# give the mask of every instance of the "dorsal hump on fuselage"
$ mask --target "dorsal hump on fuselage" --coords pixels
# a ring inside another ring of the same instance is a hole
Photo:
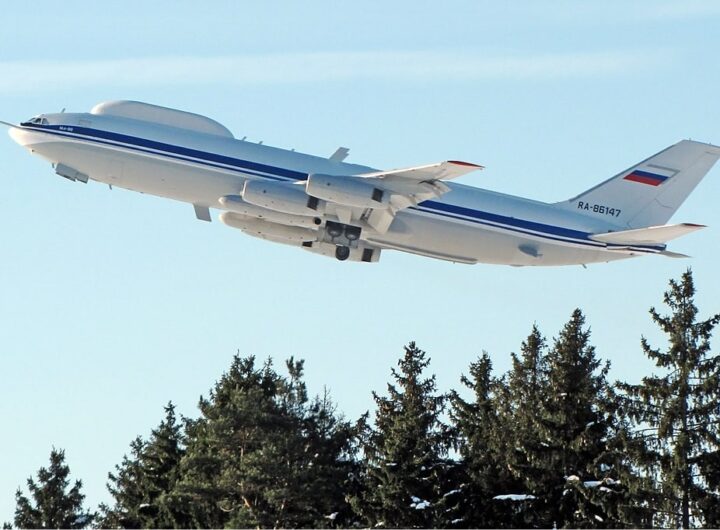
[[[225,126],[210,118],[197,114],[142,102],[123,100],[98,103],[91,111],[91,114],[96,115],[115,116],[157,124],[161,124],[206,134],[210,134],[227,138],[234,138],[234,136]]]

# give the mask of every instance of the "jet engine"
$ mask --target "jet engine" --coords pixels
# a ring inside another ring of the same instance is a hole
[[[303,187],[291,183],[277,182],[268,182],[257,180],[247,180],[242,191],[242,199],[250,204],[264,208],[288,214],[314,217],[324,211],[324,205],[314,197],[308,197]]]
[[[260,219],[273,223],[311,228],[318,226],[322,223],[321,217],[312,217],[303,215],[291,214],[254,205],[247,202],[241,197],[237,195],[227,195],[219,199],[219,203],[225,208],[230,211],[248,217]]]
[[[222,212],[219,217],[220,221],[228,226],[242,230],[245,233],[252,236],[277,242],[296,246],[305,243],[315,242],[318,238],[318,232],[312,229],[296,226],[289,226],[276,223],[265,220],[247,216],[232,212]]]
[[[305,189],[307,195],[346,206],[365,208],[382,208],[388,206],[390,197],[387,191],[377,187],[371,182],[364,178],[359,177],[313,174],[308,177]]]

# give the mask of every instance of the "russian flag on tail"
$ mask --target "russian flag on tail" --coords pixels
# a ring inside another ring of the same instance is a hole
[[[624,180],[627,180],[644,184],[655,186],[659,185],[669,178],[669,177],[653,173],[646,171],[638,170],[634,170],[629,174],[624,177]]]

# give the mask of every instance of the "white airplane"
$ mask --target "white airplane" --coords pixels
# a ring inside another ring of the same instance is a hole
[[[569,200],[551,204],[447,182],[483,166],[459,161],[448,161],[404,169],[382,170],[344,162],[349,150],[341,147],[328,159],[239,140],[222,124],[201,115],[133,101],[100,102],[88,113],[57,113],[40,115],[18,125],[8,123],[10,136],[19,144],[52,163],[56,173],[72,181],[92,181],[191,203],[198,219],[211,221],[210,208],[222,210],[220,221],[253,236],[342,260],[377,262],[383,249],[392,249],[455,262],[505,264],[516,266],[590,264],[650,254],[684,257],[666,250],[666,242],[704,227],[697,224],[665,224],[719,158],[720,147],[685,139]]]

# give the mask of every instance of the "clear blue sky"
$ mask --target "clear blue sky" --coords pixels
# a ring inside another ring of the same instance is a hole
[[[693,266],[703,315],[720,310],[717,270],[720,259],[720,167],[713,170],[672,220],[705,223],[711,227],[673,243],[670,249],[695,256],[688,261],[652,257],[587,267],[543,269],[458,265],[388,252],[378,265],[342,263],[253,239],[218,223],[198,223],[190,206],[108,187],[70,183],[6,138],[0,138],[0,250],[0,421],[0,521],[12,519],[15,488],[47,461],[51,446],[65,448],[73,476],[83,479],[90,506],[107,499],[105,478],[137,434],[145,435],[162,419],[162,406],[172,398],[182,414],[195,416],[197,400],[227,368],[234,353],[304,358],[311,393],[328,385],[340,408],[352,419],[372,406],[371,390],[382,391],[404,344],[413,339],[430,354],[441,390],[456,387],[461,374],[483,349],[488,351],[500,373],[535,321],[547,336],[554,336],[576,306],[585,310],[599,356],[612,361],[612,377],[636,381],[652,369],[640,352],[640,333],[663,345],[646,311],[660,302],[668,279]],[[461,179],[470,184],[547,201],[566,199],[684,137],[720,143],[720,4],[714,1],[606,2],[417,2],[400,2],[58,2],[4,2],[0,38],[0,119],[17,121],[41,112],[89,110],[97,101],[135,99],[198,112],[220,120],[240,137],[327,156],[341,145],[351,148],[349,161],[390,169],[456,158],[486,165],[486,171]]]

